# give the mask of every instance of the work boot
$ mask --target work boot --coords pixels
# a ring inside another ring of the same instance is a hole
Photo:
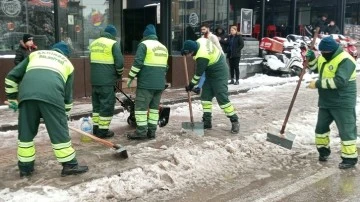
[[[33,174],[34,170],[34,168],[32,167],[30,167],[26,169],[20,169],[20,177],[29,177]]]
[[[355,167],[355,164],[351,163],[347,163],[341,162],[338,167],[340,168],[338,169],[347,169]]]
[[[98,125],[93,125],[93,135],[97,136],[95,135],[97,135],[99,131],[98,132],[99,128]]]
[[[355,167],[355,166],[357,162],[357,158],[342,158],[343,160],[339,165],[339,169],[347,169]]]
[[[127,133],[127,138],[131,140],[143,140],[148,139],[148,135],[146,134],[140,134],[135,131],[133,132]]]
[[[328,160],[329,156],[330,155],[324,156],[320,155],[319,157],[319,161],[322,162],[326,162]]]
[[[212,128],[212,124],[211,121],[205,121],[203,122],[204,124],[204,129],[211,129]]]
[[[155,139],[156,138],[156,134],[155,131],[151,130],[148,130],[147,135],[148,138],[151,139]]]
[[[63,168],[61,174],[62,177],[69,175],[75,175],[84,173],[88,171],[88,166],[81,166],[77,164],[79,163],[72,164],[68,163],[64,163],[63,166]]]
[[[232,126],[231,129],[231,133],[236,134],[239,132],[240,127],[240,123],[237,121],[233,122],[231,122]]]
[[[199,95],[201,91],[201,89],[197,87],[192,90],[195,94]]]
[[[237,81],[233,84],[235,85],[239,85],[239,80],[235,80]]]
[[[114,132],[110,130],[106,129],[98,129],[96,135],[98,137],[103,139],[110,138],[114,136]]]
[[[34,161],[30,162],[22,162],[18,161],[18,165],[20,173],[20,177],[27,177],[31,176],[34,171]]]
[[[232,78],[231,81],[227,84],[234,84],[234,80]]]

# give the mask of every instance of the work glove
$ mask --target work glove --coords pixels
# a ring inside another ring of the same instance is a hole
[[[312,80],[307,87],[308,88],[312,89],[316,89],[317,88],[316,85],[316,81],[318,80]]]
[[[127,82],[127,86],[129,89],[133,80],[132,78],[129,78]]]
[[[195,84],[191,83],[187,86],[185,86],[185,90],[188,92],[192,91],[193,87],[194,89],[194,85]]]
[[[314,51],[309,49],[308,51],[307,49],[306,56],[305,54],[306,58],[308,58],[309,61],[314,61],[312,60],[316,59],[316,57]]]
[[[18,101],[16,100],[12,100],[10,99],[8,100],[9,104],[9,108],[13,110],[14,110],[15,113],[18,109]]]

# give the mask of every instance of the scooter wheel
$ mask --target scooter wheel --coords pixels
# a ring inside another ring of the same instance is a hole
[[[131,126],[134,127],[136,127],[136,122],[133,120],[132,119],[130,115],[127,119],[127,123]]]

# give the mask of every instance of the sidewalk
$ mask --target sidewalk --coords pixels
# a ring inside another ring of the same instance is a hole
[[[275,77],[271,77],[264,75],[256,75],[250,78],[241,80],[239,85],[229,85],[229,95],[235,95],[241,93],[245,93],[254,88],[257,88],[261,86],[271,86],[282,85],[286,83],[293,82],[297,81],[298,77],[285,78]],[[75,99],[74,106],[71,112],[71,120],[77,120],[85,116],[90,116],[92,108],[91,102],[91,98],[87,97],[85,98]],[[176,89],[169,88],[165,90],[162,96],[161,103],[164,105],[169,105],[183,102],[187,102],[188,98],[184,88]],[[18,119],[17,114],[10,110],[3,110],[0,114],[0,131],[17,130],[17,123]],[[115,114],[122,112],[124,110],[121,106],[121,104],[116,100]],[[132,89],[127,95],[134,99],[135,96],[135,91],[136,90]],[[200,96],[192,93],[192,100],[199,100]],[[117,93],[117,97],[121,100],[125,97],[121,93]]]

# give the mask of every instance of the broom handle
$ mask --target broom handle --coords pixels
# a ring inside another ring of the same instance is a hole
[[[306,58],[303,63],[303,67],[301,72],[300,75],[295,91],[293,96],[288,110],[284,121],[281,129],[280,134],[284,134],[287,123],[291,112],[297,96],[302,80],[304,75],[305,75],[306,69],[308,66],[308,61]],[[316,41],[316,37],[317,39],[320,28],[318,27],[316,27],[315,33],[310,45],[310,47],[311,51],[314,47]]]
[[[191,95],[189,91],[187,92],[188,96],[189,109],[190,115],[190,119],[191,123],[194,123],[193,117],[192,104],[191,99]],[[185,77],[186,79],[186,85],[190,84],[189,83],[188,73],[187,64],[186,56],[183,56],[184,62]]]
[[[86,136],[96,141],[105,145],[106,146],[113,148],[115,145],[113,143],[102,139],[90,134],[78,129],[71,126],[68,126],[70,130],[71,130]]]

